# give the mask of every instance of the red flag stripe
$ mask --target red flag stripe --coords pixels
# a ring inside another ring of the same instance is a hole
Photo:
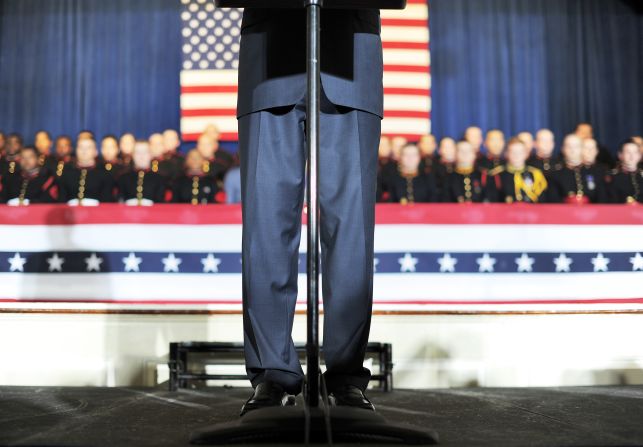
[[[189,94],[212,93],[238,93],[238,86],[234,85],[207,85],[205,86],[184,86],[180,89],[182,94]]]
[[[428,21],[425,19],[388,19],[384,18],[386,19],[381,19],[381,23],[383,27],[385,26],[408,27],[421,27],[425,28],[428,27]]]
[[[403,42],[387,41],[383,41],[383,49],[399,49],[416,50],[429,51],[429,44],[425,42]]]
[[[395,72],[409,72],[426,73],[430,73],[430,67],[427,65],[401,65],[389,64],[384,66],[384,71]]]

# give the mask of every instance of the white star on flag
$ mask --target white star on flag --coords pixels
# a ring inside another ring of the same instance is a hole
[[[594,272],[607,272],[608,270],[608,264],[610,263],[610,259],[605,257],[602,253],[599,253],[594,259],[593,257],[591,261],[594,267]]]
[[[418,258],[414,258],[410,253],[406,253],[403,258],[398,258],[398,263],[400,263],[400,272],[416,272],[416,267],[415,267],[418,262]]]
[[[169,253],[168,257],[162,259],[162,263],[164,264],[164,272],[168,273],[172,272],[177,273],[179,272],[179,266],[182,262],[182,258],[177,258],[173,253]]]
[[[380,260],[379,262],[379,258],[374,258],[373,263],[374,272],[378,271],[377,270],[377,265],[378,267]]]
[[[86,271],[89,272],[93,271],[100,272],[103,259],[97,256],[96,253],[92,253],[92,254],[89,258],[85,258],[86,267]]]
[[[58,271],[58,272],[62,272],[62,265],[65,261],[64,258],[59,257],[58,253],[54,253],[54,255],[46,260],[49,265],[49,272]]]
[[[8,261],[10,264],[10,272],[24,272],[24,265],[26,264],[27,260],[27,259],[20,256],[20,253],[15,253],[14,257],[13,258],[9,258]]]
[[[455,266],[458,262],[456,258],[452,257],[451,256],[450,254],[446,253],[443,257],[438,259],[438,263],[440,264],[440,272],[444,273],[445,272],[455,272]]]
[[[481,273],[486,272],[490,272],[490,273],[494,272],[494,267],[497,259],[490,257],[489,253],[485,253],[482,258],[477,258],[476,262],[478,263],[479,267],[479,272]]]
[[[124,258],[122,258],[122,262],[123,262],[125,266],[124,265],[125,272],[138,272],[140,271],[139,266],[142,262],[142,258],[138,257],[132,252],[133,253],[130,253],[128,257]]]
[[[571,270],[570,266],[573,262],[573,260],[569,257],[568,257],[563,253],[562,253],[556,258],[554,258],[553,262],[555,263],[556,267],[556,272],[570,272]]]
[[[633,257],[629,258],[629,262],[633,265],[632,266],[633,271],[637,271],[639,270],[643,271],[643,257],[640,253],[636,253],[635,257]]]
[[[206,273],[212,272],[213,273],[218,273],[218,267],[221,262],[221,259],[217,258],[212,254],[208,254],[207,258],[201,258],[201,262],[203,265],[203,272]]]
[[[520,258],[515,258],[515,262],[516,262],[518,268],[518,272],[532,272],[533,270],[533,265],[535,261],[535,259],[528,256],[528,254],[524,253],[523,253]]]

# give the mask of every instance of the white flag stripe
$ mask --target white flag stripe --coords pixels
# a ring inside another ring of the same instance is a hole
[[[428,19],[429,15],[428,9],[426,5],[418,4],[410,4],[403,10],[381,10],[381,19],[403,19],[424,20]]]
[[[214,108],[221,109],[228,109],[232,108],[236,109],[237,103],[237,93],[203,93],[201,94],[183,94],[181,97],[181,107],[183,110],[206,109],[210,109]]]
[[[405,26],[401,27],[395,26],[383,26],[381,32],[381,38],[383,42],[399,42],[422,43],[427,43],[429,40],[429,29],[424,26]]]
[[[382,133],[387,134],[403,134],[422,135],[430,132],[430,124],[427,118],[385,118],[382,122]]]
[[[185,117],[181,119],[181,126],[182,132],[187,134],[200,133],[210,124],[215,123],[222,133],[236,133],[238,128],[237,120],[236,117],[226,117]]]
[[[181,86],[199,86],[222,85],[229,85],[236,86],[238,83],[238,70],[198,70],[184,71],[181,72]]]
[[[420,66],[428,66],[430,63],[429,53],[427,51],[408,49],[389,49],[383,52],[384,65],[397,65]]]
[[[431,88],[431,81],[429,73],[401,72],[397,72],[385,71],[383,77],[384,88]]]
[[[431,98],[427,96],[394,95],[386,95],[384,99],[384,109],[387,110],[412,111],[417,111],[428,112],[431,107]]]

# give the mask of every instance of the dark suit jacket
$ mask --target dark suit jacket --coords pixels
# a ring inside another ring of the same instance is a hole
[[[306,16],[304,10],[246,8],[244,12],[241,35],[239,69],[239,88],[237,116],[269,108],[296,104],[306,92]],[[321,60],[322,82],[324,92],[333,104],[363,110],[383,117],[383,65],[379,10],[321,10]]]

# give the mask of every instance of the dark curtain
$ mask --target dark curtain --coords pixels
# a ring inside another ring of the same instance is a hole
[[[174,0],[0,0],[0,130],[21,132],[30,143],[36,130],[45,129],[54,134],[74,134],[83,129],[94,130],[98,137],[110,133],[119,134],[129,130],[142,137],[166,128],[178,128],[180,116],[179,105],[179,73],[181,61],[180,1]]]
[[[430,12],[433,86],[433,130],[439,136],[460,136],[468,125],[480,125],[484,130],[499,128],[511,135],[524,130],[533,132],[542,127],[552,128],[560,139],[582,121],[591,122],[600,141],[614,149],[620,140],[643,132],[643,28],[640,1],[588,0],[429,0]]]

